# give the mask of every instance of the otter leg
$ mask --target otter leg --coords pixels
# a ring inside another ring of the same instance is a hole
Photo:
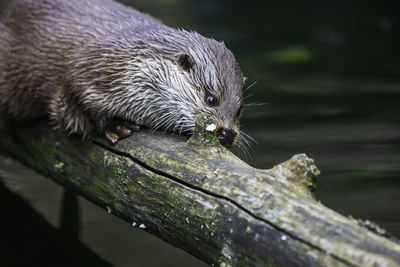
[[[105,133],[105,137],[109,140],[111,144],[115,144],[116,143],[120,140],[128,137],[131,136],[134,131],[139,131],[140,127],[134,123],[118,119],[111,119],[107,124],[104,131]]]
[[[78,106],[77,101],[72,98],[71,95],[65,94],[63,90],[58,90],[53,96],[49,104],[49,108],[48,112],[51,119],[55,125],[55,129],[60,129],[74,134],[78,134],[82,135],[83,139],[90,139],[95,136],[96,131],[95,126],[91,121],[88,115],[84,113],[80,107]]]

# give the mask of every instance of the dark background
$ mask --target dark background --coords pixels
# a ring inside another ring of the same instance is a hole
[[[248,101],[268,104],[243,111],[242,128],[257,141],[246,160],[252,165],[259,168],[267,168],[290,158],[293,154],[305,153],[314,159],[322,173],[318,180],[316,195],[323,204],[343,214],[374,221],[395,235],[400,236],[400,40],[400,1],[346,1],[342,0],[306,1],[249,1],[138,0],[124,2],[158,18],[168,25],[197,31],[206,36],[224,41],[237,57],[243,72],[248,78],[248,85],[258,82],[246,92]],[[81,240],[101,258],[117,266],[203,266],[201,262],[149,235],[131,227],[81,199],[82,228]],[[8,187],[24,197],[46,221],[57,228],[61,195],[59,187],[9,159],[0,158],[0,170]],[[4,8],[9,1],[0,0],[0,9]]]

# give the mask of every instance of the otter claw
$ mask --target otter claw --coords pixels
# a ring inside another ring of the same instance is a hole
[[[120,122],[117,124],[115,124],[108,127],[105,131],[105,137],[109,140],[111,144],[115,144],[120,140],[124,138],[126,138],[132,135],[134,131],[137,131],[141,128],[137,125],[129,122]]]
[[[123,122],[121,126],[122,126],[131,130],[132,131],[138,131],[140,130],[140,126],[130,122]]]
[[[113,144],[117,143],[120,139],[120,138],[117,134],[107,130],[105,133],[106,138]]]
[[[120,137],[124,138],[129,136],[132,135],[132,130],[127,127],[124,125],[117,125],[116,127],[116,131]]]

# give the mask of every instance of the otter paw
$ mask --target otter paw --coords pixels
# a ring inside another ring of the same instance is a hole
[[[115,144],[120,140],[128,137],[131,136],[134,131],[137,131],[141,128],[137,125],[129,122],[122,122],[114,123],[108,126],[105,131],[105,137],[112,143],[110,144]]]
[[[140,130],[140,126],[135,124],[131,122],[125,121],[124,121],[119,125],[129,129],[130,130],[134,132],[134,131],[138,131]]]

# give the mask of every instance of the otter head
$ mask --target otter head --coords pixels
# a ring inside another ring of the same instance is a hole
[[[140,69],[140,77],[147,77],[145,83],[157,92],[151,95],[153,108],[159,110],[158,118],[142,117],[141,123],[154,128],[165,128],[174,132],[192,134],[194,130],[196,116],[200,114],[214,118],[216,122],[216,135],[222,145],[226,147],[233,147],[239,142],[240,134],[240,125],[239,121],[243,108],[242,90],[245,80],[240,70],[239,66],[232,53],[227,49],[223,43],[204,37],[199,34],[182,30],[178,31],[174,30],[151,35],[146,51],[150,51]],[[155,100],[160,97],[160,101]]]
[[[242,88],[244,84],[245,80],[235,59],[232,53],[226,48],[224,44],[208,39],[208,46],[198,51],[192,48],[177,57],[177,62],[185,77],[187,89],[191,91],[196,97],[196,105],[193,106],[193,113],[197,112],[207,117],[213,117],[216,121],[216,135],[219,141],[223,146],[228,147],[234,146],[238,143],[240,136],[240,119],[243,108]]]

